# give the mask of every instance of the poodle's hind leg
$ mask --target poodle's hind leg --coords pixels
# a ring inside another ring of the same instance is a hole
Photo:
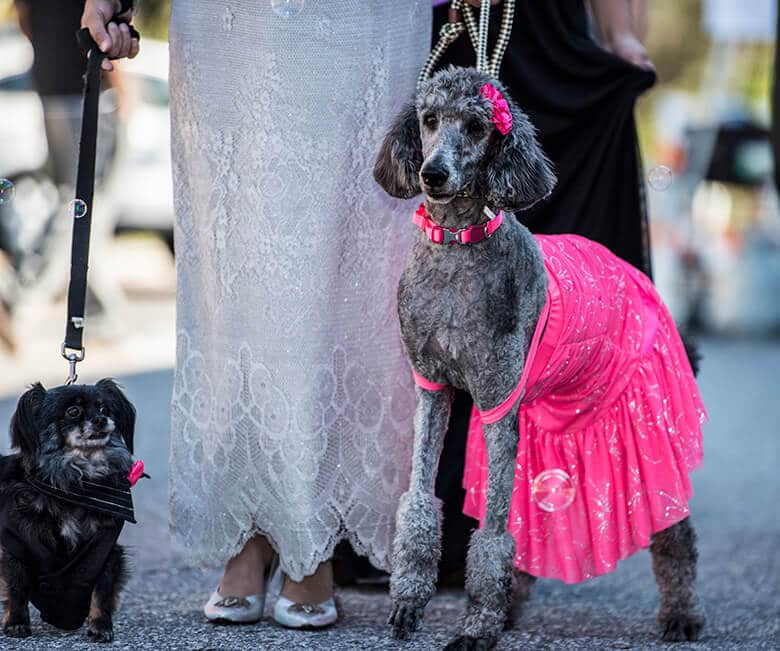
[[[696,612],[694,585],[696,575],[698,554],[696,547],[696,535],[688,517],[674,525],[652,536],[650,550],[652,555],[653,567],[660,594],[660,606],[658,618],[663,641],[696,641],[704,623],[703,617]]]
[[[452,396],[452,390],[432,391],[416,388],[415,435],[410,488],[401,498],[397,513],[397,527],[394,541],[393,564],[390,586],[393,609],[389,619],[394,637],[407,640],[416,629],[427,603],[435,592],[437,569],[441,553],[441,505],[434,493],[436,473],[448,421]]]
[[[505,629],[511,629],[522,615],[526,604],[530,597],[531,588],[536,580],[536,577],[513,568],[514,576],[514,586],[513,595],[505,624]]]
[[[506,624],[512,606],[514,589],[514,570],[513,563],[516,546],[514,537],[506,530],[514,481],[518,434],[516,413],[508,415],[496,423],[483,427],[488,455],[488,486],[484,526],[473,534],[468,552],[466,588],[469,600],[460,636],[454,639],[445,649],[451,650],[480,650],[493,648]]]

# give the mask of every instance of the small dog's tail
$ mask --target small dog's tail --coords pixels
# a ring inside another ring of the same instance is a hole
[[[695,377],[698,377],[702,355],[700,354],[698,345],[695,339],[689,333],[680,332],[681,337],[686,353],[688,359]]]

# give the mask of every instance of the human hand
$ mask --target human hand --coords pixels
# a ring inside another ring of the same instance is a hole
[[[128,24],[132,18],[133,10],[131,9],[122,14],[117,16],[117,21],[112,20],[122,6],[121,0],[86,0],[81,22],[82,27],[86,27],[102,52],[107,55],[102,64],[103,70],[113,70],[113,65],[108,58],[133,58],[139,53],[139,40],[131,36]]]
[[[607,50],[626,61],[643,69],[654,71],[655,69],[646,49],[634,34],[630,32],[626,32],[615,36],[608,40],[605,40],[603,44]]]

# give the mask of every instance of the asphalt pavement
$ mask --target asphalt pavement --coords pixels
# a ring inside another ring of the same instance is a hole
[[[659,641],[656,620],[658,599],[647,551],[622,562],[614,573],[572,587],[553,580],[538,581],[523,617],[503,637],[497,649],[780,649],[780,415],[780,341],[707,339],[702,342],[703,361],[700,385],[711,418],[705,429],[705,464],[693,478],[692,518],[699,536],[700,559],[697,586],[701,607],[707,622],[698,643],[665,644]],[[411,651],[440,649],[455,631],[466,598],[458,591],[441,592],[430,602],[421,630],[410,643],[392,641],[385,623],[390,602],[384,589],[340,590],[344,617],[334,628],[318,632],[293,632],[281,628],[266,620],[256,625],[224,628],[206,623],[201,612],[202,604],[219,579],[219,571],[187,567],[170,545],[167,528],[167,460],[169,441],[169,402],[172,375],[169,370],[120,377],[139,412],[136,436],[137,457],[143,458],[152,477],[135,489],[138,525],[126,525],[122,540],[132,552],[134,569],[116,617],[114,648],[192,650],[274,649],[395,649]],[[0,649],[94,649],[82,631],[65,633],[42,623],[33,613],[33,636],[21,642],[0,637]],[[7,423],[14,407],[14,398],[0,400],[0,422]]]

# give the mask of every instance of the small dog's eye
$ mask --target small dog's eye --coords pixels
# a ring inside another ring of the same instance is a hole
[[[110,412],[108,408],[104,405],[103,405],[99,408],[99,412],[103,415],[109,415]]]
[[[482,122],[478,120],[474,119],[469,121],[467,125],[467,129],[470,134],[476,136],[481,136],[484,132],[484,126]]]
[[[435,129],[438,124],[438,120],[435,114],[428,114],[423,118],[423,122],[425,126],[431,129]]]
[[[81,407],[76,406],[72,406],[67,409],[65,413],[67,417],[71,419],[75,419],[81,416],[82,412]]]

